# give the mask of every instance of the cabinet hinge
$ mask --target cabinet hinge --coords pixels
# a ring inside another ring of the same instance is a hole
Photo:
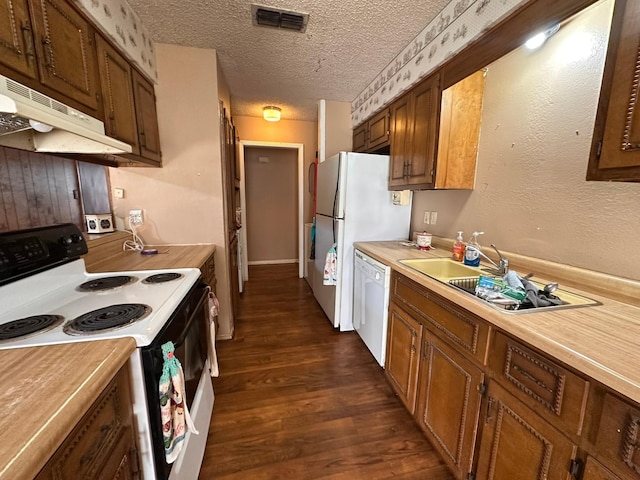
[[[470,471],[472,472],[469,472],[466,478],[468,479],[466,480],[475,480],[476,478],[476,473],[474,471]]]
[[[601,157],[603,142],[601,139],[599,142],[598,140],[596,156],[599,159]]]
[[[580,459],[572,459],[569,468],[569,472],[572,477],[573,478],[577,480],[581,478],[582,476],[583,465],[583,461]]]
[[[486,382],[483,382],[478,385],[478,392],[479,392],[481,396],[484,396],[486,394],[487,388]]]

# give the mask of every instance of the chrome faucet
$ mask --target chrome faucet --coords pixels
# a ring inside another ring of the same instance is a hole
[[[506,275],[509,269],[509,263],[508,259],[504,257],[494,244],[491,244],[491,246],[497,253],[499,257],[499,263],[494,262],[494,261],[482,252],[480,248],[470,245],[469,244],[466,248],[476,252],[485,259],[493,265],[496,269],[487,269],[487,272],[502,276]]]

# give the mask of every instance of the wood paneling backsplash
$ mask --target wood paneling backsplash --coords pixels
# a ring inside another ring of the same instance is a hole
[[[0,232],[67,222],[74,223],[83,230],[83,215],[80,197],[76,161],[42,154],[0,147]]]

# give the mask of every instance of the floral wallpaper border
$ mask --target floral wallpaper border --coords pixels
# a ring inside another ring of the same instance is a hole
[[[92,18],[103,34],[107,36],[120,47],[122,53],[142,70],[150,80],[157,83],[157,74],[154,43],[138,16],[125,0],[73,0],[73,2]]]
[[[354,127],[360,124],[437,68],[467,45],[478,38],[494,25],[530,0],[452,0],[403,50],[356,98],[352,103],[352,123]]]

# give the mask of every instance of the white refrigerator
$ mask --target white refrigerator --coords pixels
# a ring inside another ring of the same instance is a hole
[[[354,242],[363,241],[407,240],[409,236],[411,209],[411,201],[406,205],[393,205],[392,192],[388,191],[389,156],[346,152],[341,152],[319,164],[317,174],[315,252],[313,283],[314,295],[333,326],[343,331],[353,330],[352,315]],[[323,279],[327,254],[335,242],[336,246],[336,285],[325,285]]]

